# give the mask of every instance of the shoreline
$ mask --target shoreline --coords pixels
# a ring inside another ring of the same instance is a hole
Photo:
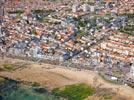
[[[4,71],[5,72],[0,72],[0,76],[7,77],[10,79],[18,80],[24,82],[38,83],[45,88],[46,87],[49,89],[47,90],[52,90],[53,88],[60,87],[67,85],[69,85],[79,83],[85,83],[89,85],[96,85],[96,86],[100,85],[100,88],[107,88],[112,90],[116,92],[116,93],[119,92],[119,94],[129,98],[129,100],[134,100],[134,94],[133,96],[134,90],[128,86],[121,85],[109,83],[102,79],[97,73],[97,72],[92,71],[83,69],[79,70],[75,68],[62,67],[62,66],[48,64],[42,63],[41,65],[36,62],[28,61],[27,60],[28,66],[21,69],[18,69],[12,72],[8,72]],[[3,59],[5,60],[0,59],[0,61],[4,61],[21,62],[27,62],[23,60],[8,58]],[[95,81],[97,82],[94,82]]]

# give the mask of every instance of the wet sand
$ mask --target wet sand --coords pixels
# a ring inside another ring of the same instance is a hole
[[[118,92],[118,94],[128,98],[127,100],[134,100],[134,89],[133,89],[128,86],[112,84],[105,81],[95,72],[87,70],[83,70],[79,71],[77,69],[71,68],[66,68],[62,66],[53,65],[47,64],[41,64],[41,65],[35,62],[27,61],[27,63],[29,63],[27,67],[19,69],[16,70],[12,72],[8,72],[4,71],[0,72],[0,76],[7,77],[12,79],[24,81],[29,82],[35,82],[39,83],[43,86],[46,87],[51,90],[52,89],[56,87],[59,87],[71,84],[80,83],[84,83],[95,86],[100,86],[100,88],[105,88],[110,89],[116,92]],[[26,61],[15,59],[5,58],[4,60],[0,59],[0,64],[2,64],[2,62],[10,61],[13,62],[20,62],[24,63]]]

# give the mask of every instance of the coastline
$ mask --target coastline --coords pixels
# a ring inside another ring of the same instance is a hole
[[[25,82],[38,83],[42,86],[47,88],[50,90],[54,89],[52,88],[61,87],[67,85],[69,85],[77,83],[85,83],[89,85],[100,85],[100,88],[108,88],[116,92],[117,93],[126,97],[130,99],[128,100],[134,100],[134,94],[133,96],[134,90],[128,86],[112,84],[105,81],[97,74],[97,72],[92,71],[83,69],[79,70],[80,69],[72,68],[68,67],[68,68],[56,65],[47,64],[43,63],[41,65],[36,62],[28,61],[27,60],[28,66],[11,72],[4,71],[0,72],[0,76],[5,77],[7,77],[11,79],[20,81]],[[4,60],[0,59],[1,62],[9,61],[16,62],[26,62],[23,60],[8,58],[4,58]],[[96,82],[94,82],[94,81],[96,77]]]

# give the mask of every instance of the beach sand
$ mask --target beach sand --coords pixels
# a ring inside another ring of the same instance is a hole
[[[43,86],[46,87],[51,90],[52,89],[56,87],[59,87],[72,84],[79,83],[84,83],[95,86],[100,86],[100,88],[105,88],[113,90],[113,91],[118,93],[118,94],[128,98],[124,100],[134,100],[134,89],[133,89],[128,86],[122,85],[118,85],[110,83],[107,82],[102,79],[97,73],[97,72],[86,70],[82,70],[80,71],[74,68],[66,68],[62,66],[53,65],[47,64],[42,63],[41,65],[35,62],[29,61],[26,62],[29,63],[27,67],[19,69],[16,70],[11,72],[3,71],[0,72],[0,76],[2,76],[17,80],[19,80],[29,82],[35,82],[39,83]],[[0,59],[0,64],[2,64],[2,62],[10,61],[13,62],[20,62],[24,63],[26,61],[16,59],[6,58],[4,60]]]

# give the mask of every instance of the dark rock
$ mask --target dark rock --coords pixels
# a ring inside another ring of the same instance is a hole
[[[47,93],[47,90],[44,88],[34,88],[34,92],[35,91],[39,93]]]
[[[0,100],[3,100],[3,98],[0,94]]]

